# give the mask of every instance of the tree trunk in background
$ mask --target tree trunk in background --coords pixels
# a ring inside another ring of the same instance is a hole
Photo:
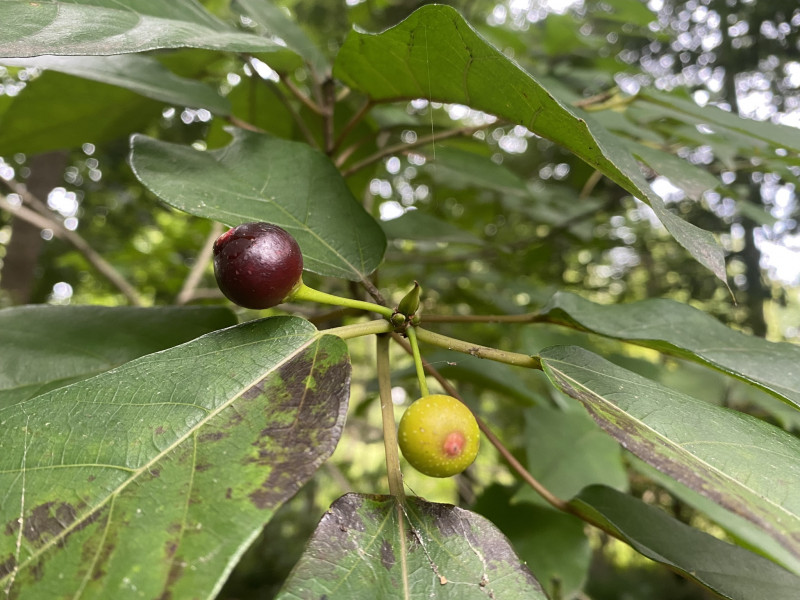
[[[3,267],[0,273],[0,288],[6,291],[15,305],[29,303],[35,283],[35,273],[43,243],[39,228],[16,217],[12,219],[12,233],[9,243],[6,247],[6,255],[3,260]],[[26,182],[28,190],[35,196],[44,202],[51,190],[64,182],[63,173],[67,160],[67,152],[50,152],[33,157],[28,165],[32,173]]]

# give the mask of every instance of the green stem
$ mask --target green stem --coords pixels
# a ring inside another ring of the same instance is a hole
[[[424,369],[418,344],[417,334],[414,327],[408,327],[406,332],[412,349],[412,353],[417,374],[419,380],[421,395],[424,396],[430,395],[425,376]]]
[[[358,309],[375,312],[390,319],[393,313],[392,309],[377,304],[329,294],[312,288],[302,283],[300,285],[290,298],[291,301],[304,300],[326,304]]]
[[[512,365],[541,370],[541,362],[538,357],[496,349],[468,342],[425,330],[420,328],[416,328],[416,333],[420,341],[426,342],[440,347],[465,353],[479,358],[483,358]]]
[[[319,331],[319,335],[335,335],[343,339],[350,339],[363,336],[391,332],[393,326],[386,320],[380,319],[371,321],[358,323],[334,328],[324,329]]]
[[[377,335],[377,374],[382,416],[382,420],[388,483],[391,495],[397,498],[399,502],[404,502],[405,498],[399,455],[397,436],[394,415],[394,408],[391,396],[391,377],[389,357],[389,343],[390,339],[387,334]]]

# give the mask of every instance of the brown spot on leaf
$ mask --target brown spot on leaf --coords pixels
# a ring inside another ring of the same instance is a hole
[[[198,443],[214,442],[226,438],[230,434],[220,431],[214,431],[210,432],[204,433],[198,436]]]
[[[268,426],[262,429],[251,454],[243,459],[243,464],[255,464],[269,467],[268,476],[249,496],[252,503],[260,509],[273,508],[294,494],[332,452],[341,434],[349,392],[350,362],[330,356],[326,347],[317,342],[255,386],[269,402],[264,406],[269,422]],[[307,385],[312,375],[316,385]]]
[[[228,487],[226,491],[225,498],[227,499],[231,499],[232,497],[232,488],[230,487]]]
[[[157,435],[161,435],[165,433],[165,429],[163,426],[159,426],[155,429],[154,433]]]
[[[16,565],[16,560],[14,556],[10,555],[4,562],[0,563],[0,579],[4,578],[4,577],[13,572]]]
[[[67,503],[47,502],[34,508],[30,515],[23,518],[22,531],[23,535],[29,542],[38,543],[54,538],[75,521],[77,512],[73,506]],[[19,519],[15,519],[6,525],[5,531],[7,535],[11,535],[18,531],[20,526]]]
[[[381,563],[387,570],[391,570],[394,565],[396,561],[393,549],[391,545],[388,540],[384,539],[381,546]]]

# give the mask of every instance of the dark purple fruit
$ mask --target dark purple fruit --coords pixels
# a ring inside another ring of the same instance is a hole
[[[215,242],[213,248],[213,257],[215,275],[219,287],[226,297],[235,303],[246,308],[257,309],[269,308],[282,303],[302,284],[303,258],[300,248],[293,236],[278,226],[261,222],[242,224],[222,234]]]

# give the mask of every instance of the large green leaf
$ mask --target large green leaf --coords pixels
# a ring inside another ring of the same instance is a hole
[[[277,317],[221,330],[168,350],[139,358],[97,377],[0,409],[0,491],[0,586],[14,598],[46,598],[57,597],[105,598],[212,598],[246,547],[281,503],[297,491],[334,449],[342,431],[349,393],[349,363],[345,343],[333,336],[320,336],[306,320],[289,317]]]
[[[34,2],[27,0],[2,0],[0,4],[0,57],[28,57],[44,55],[109,55],[167,48],[190,47],[245,52],[264,52],[285,51],[285,47],[270,39],[237,31],[210,14],[195,0],[127,0],[123,3],[116,0],[41,0]]]
[[[582,403],[597,422],[625,448],[659,470],[724,507],[752,521],[795,556],[800,556],[800,440],[784,431],[749,415],[711,405],[663,386],[615,365],[584,349],[575,347],[553,347],[540,352],[543,369],[556,386]]]
[[[159,117],[163,108],[163,104],[118,87],[50,71],[44,73],[34,81],[29,83],[0,116],[0,155],[12,155],[17,152],[32,154],[53,150],[75,148],[86,142],[97,144],[126,137]]]
[[[582,517],[615,534],[645,556],[672,568],[718,593],[721,597],[733,600],[795,600],[800,588],[800,578],[772,562],[735,545],[729,544],[672,518],[660,509],[605,486],[592,486],[584,490],[569,503]]]
[[[624,143],[584,113],[562,103],[529,74],[487,42],[452,8],[445,6],[424,6],[398,25],[380,34],[368,34],[354,31],[349,34],[337,57],[333,73],[349,86],[361,90],[377,101],[421,98],[464,104],[493,114],[518,124],[565,147],[634,195],[647,201],[663,224],[678,241],[721,280],[726,280],[723,250],[711,234],[684,221],[668,210],[663,201],[650,187],[637,162]]]
[[[571,293],[558,292],[539,313],[538,319],[653,348],[659,351],[706,364],[755,385],[800,408],[800,346],[786,343],[775,343],[734,331],[707,314],[682,303],[665,299],[651,299],[628,304],[610,305],[598,305]]]
[[[474,513],[449,505],[429,503],[418,498],[408,498],[405,505],[400,505],[394,497],[348,494],[336,501],[322,519],[306,551],[279,594],[278,599],[374,600],[378,598],[481,600],[488,598],[546,600],[545,594],[528,569],[514,553],[506,538],[486,519]]]
[[[355,280],[363,279],[379,265],[386,247],[386,239],[379,225],[353,197],[342,177],[327,157],[304,144],[235,129],[233,143],[219,150],[202,151],[137,135],[132,138],[131,164],[138,179],[165,202],[188,213],[234,225],[250,221],[265,221],[279,225],[294,235],[302,249],[305,269],[319,274]]]
[[[180,344],[215,330],[236,324],[234,314],[225,308],[209,307],[155,307],[151,308],[83,306],[54,306],[38,305],[11,308],[0,310],[0,408],[25,400],[51,389],[107,371],[135,358]]]
[[[198,81],[177,76],[168,70],[153,58],[136,55],[119,55],[117,56],[98,56],[76,57],[46,56],[22,59],[0,59],[0,64],[10,66],[25,66],[57,71],[71,75],[122,87],[152,99],[184,107],[205,108],[220,115],[230,114],[230,103],[210,86]],[[50,119],[43,119],[47,124]]]

